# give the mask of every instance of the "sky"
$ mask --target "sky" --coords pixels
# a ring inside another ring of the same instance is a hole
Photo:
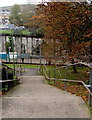
[[[0,0],[0,7],[6,6],[10,6],[16,4],[25,4],[29,2],[31,3],[29,4],[33,4],[33,3],[37,4],[41,2],[42,0],[4,0]],[[59,0],[51,0],[55,2],[55,1],[59,2],[57,1],[61,1]],[[50,1],[48,0],[43,0],[44,1]],[[84,0],[79,0],[82,1],[86,1]],[[90,0],[88,1],[92,1],[92,0]],[[63,0],[63,1],[64,1],[65,0]]]
[[[30,1],[30,3],[38,3],[42,1],[42,0],[0,0],[0,7],[5,6],[10,6],[16,4],[25,4],[29,2]]]

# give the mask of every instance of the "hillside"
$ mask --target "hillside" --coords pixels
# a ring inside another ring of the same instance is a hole
[[[25,7],[28,8],[26,7],[30,7],[32,11],[34,11],[36,7],[36,5],[34,4],[22,4],[24,5],[20,5],[21,10],[25,9]],[[0,7],[0,11],[3,10],[7,10],[11,11],[11,8],[14,6],[6,6],[4,7]]]

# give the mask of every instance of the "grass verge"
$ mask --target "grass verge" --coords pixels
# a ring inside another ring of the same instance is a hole
[[[20,64],[20,67],[25,68],[36,68],[40,67],[40,65],[36,65],[26,64]],[[5,64],[8,66],[12,68],[14,68],[13,64]],[[18,68],[19,66],[19,64],[17,64],[16,63],[15,68]]]
[[[49,71],[50,72],[46,71],[47,75],[51,78],[55,78],[54,77],[58,79],[62,79],[75,80],[83,81],[87,84],[89,84],[89,73],[87,73],[91,70],[87,67],[81,66],[83,67],[78,66],[76,67],[77,71],[77,73],[74,73],[72,67],[68,67],[68,69],[64,68],[59,69],[54,71],[53,69],[57,68],[54,66],[47,66],[47,67]]]

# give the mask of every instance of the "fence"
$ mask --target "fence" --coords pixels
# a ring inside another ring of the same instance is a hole
[[[10,62],[6,62],[6,60],[2,60],[3,63],[6,64],[13,64],[13,62],[17,63],[18,64],[42,64],[40,63],[48,64],[46,60],[43,56],[31,55],[30,54],[30,58],[26,58],[26,57],[22,59],[22,57],[18,56],[18,59],[13,61],[13,59],[10,60]],[[23,55],[23,54],[22,53],[22,55]],[[28,54],[27,53],[27,55],[28,55]]]
[[[92,80],[90,76],[91,76],[90,71],[91,68],[92,70],[91,65],[84,63],[76,63],[78,64],[74,64],[62,65],[61,67],[59,66],[47,66],[43,64],[44,65],[42,65],[40,70],[41,74],[43,74],[47,80],[48,83],[57,87],[63,90],[65,90],[72,93],[73,94],[75,94],[82,97],[85,102],[90,106],[92,107],[92,87],[91,89],[92,85],[91,87],[90,82],[91,84],[90,79]],[[76,72],[72,70],[74,70],[74,66],[76,70]]]
[[[15,64],[15,63],[11,66],[13,66],[13,68],[8,66],[4,64],[1,65],[3,66],[2,69],[4,67],[6,70],[6,74],[5,72],[6,76],[6,80],[13,79],[18,77],[22,75],[23,69],[21,64]],[[10,78],[9,74],[12,74],[12,78]],[[16,66],[16,70],[15,68]],[[3,73],[2,72],[2,74],[3,74]]]
[[[19,84],[19,76],[22,75],[22,71],[23,71],[21,67],[20,68],[15,70],[15,69],[8,67],[7,65],[1,64],[1,68],[0,79],[0,90],[3,92],[10,90],[11,88],[18,84]]]

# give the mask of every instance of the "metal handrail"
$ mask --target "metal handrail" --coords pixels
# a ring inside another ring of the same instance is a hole
[[[7,67],[7,68],[12,70],[13,72],[15,70],[16,72],[16,70],[4,64],[2,64],[2,66]]]
[[[67,82],[74,82],[82,84],[86,89],[90,95],[91,97],[92,95],[92,93],[85,83],[82,81],[73,80],[61,79],[53,78],[49,78],[46,72],[45,73],[45,68],[43,71],[45,75],[46,79],[48,79],[50,81],[51,80],[55,80]],[[46,69],[46,70],[50,71],[52,70],[48,70],[46,66],[44,65]],[[56,70],[59,68],[56,68],[51,71]],[[59,69],[62,68],[61,66]],[[70,65],[69,64],[69,66],[70,66]]]
[[[22,75],[22,68],[21,69],[15,69],[8,66],[4,64],[1,65],[11,70],[12,72],[15,72],[18,73],[18,71],[20,76]],[[16,74],[17,77],[19,76]],[[15,76],[13,75],[13,76]],[[14,73],[13,73],[14,74]],[[13,79],[12,80],[13,80]]]
[[[47,79],[52,80],[52,79],[60,81],[70,82],[74,82],[83,84],[83,85],[88,91],[91,95],[92,97],[92,92],[90,90],[83,81],[72,80],[62,79],[53,78],[49,78],[45,71],[44,72],[45,74]]]
[[[14,81],[18,80],[20,79],[12,79],[10,80],[3,80],[1,81],[0,79],[0,83],[2,83]]]
[[[43,65],[46,69],[47,71],[48,69],[44,63]]]
[[[92,64],[90,64],[82,62],[77,62],[79,63],[69,64],[63,64],[63,66],[57,68],[51,69],[53,70],[49,70],[51,71],[59,69],[64,68],[75,65],[80,65],[78,64],[84,65],[90,68],[92,68]],[[41,64],[44,65],[46,68],[47,70],[47,68],[45,64]]]

